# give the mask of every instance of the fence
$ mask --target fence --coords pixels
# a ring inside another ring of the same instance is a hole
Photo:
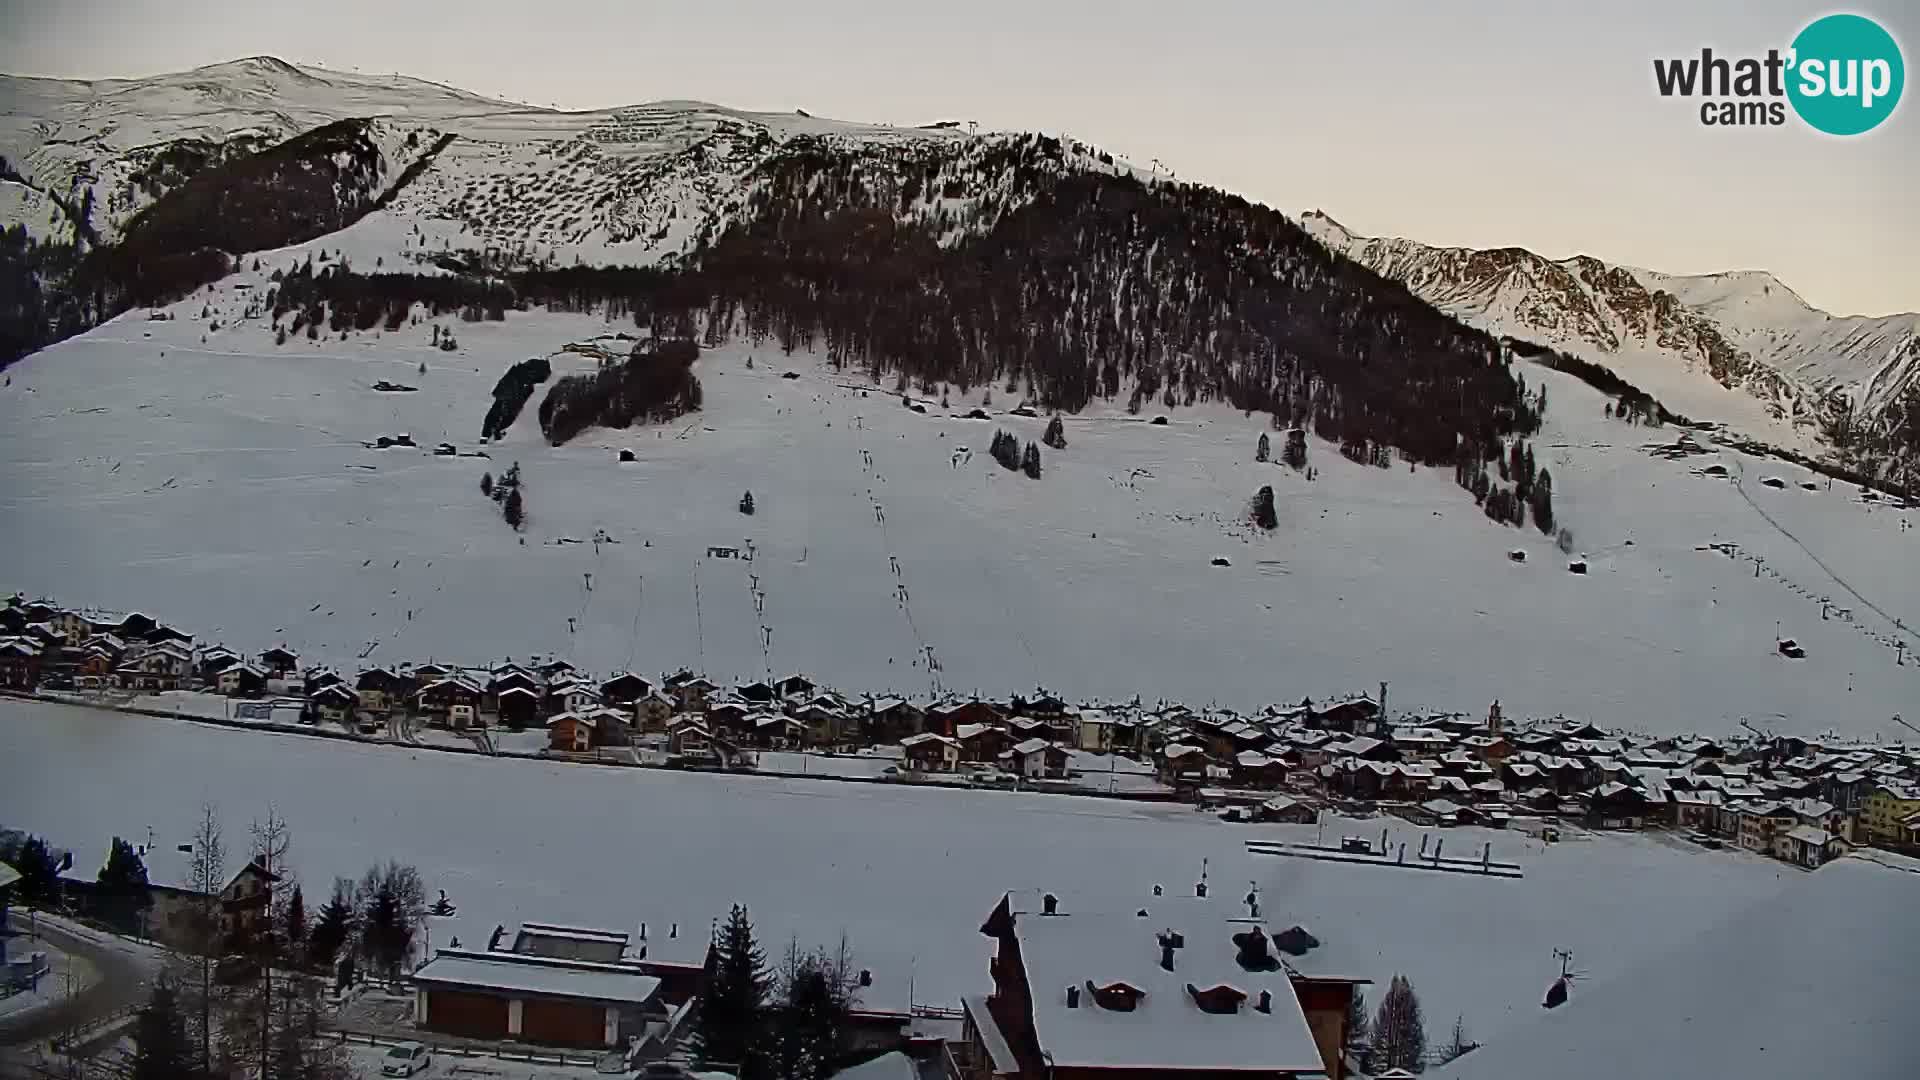
[[[436,1044],[429,1041],[338,1029],[333,1034],[342,1045],[391,1046],[417,1042],[428,1047],[436,1057],[484,1058],[544,1065],[596,1067],[601,1059],[600,1055],[571,1054],[559,1051],[544,1051],[527,1048],[503,1046],[487,1048]]]

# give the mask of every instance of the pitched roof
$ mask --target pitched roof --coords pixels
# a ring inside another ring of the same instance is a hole
[[[1042,1052],[1055,1067],[1085,1066],[1155,1070],[1204,1069],[1320,1073],[1324,1067],[1285,968],[1251,972],[1239,964],[1232,934],[1251,927],[1227,922],[1226,911],[1216,908],[1212,919],[1182,909],[1176,898],[1155,898],[1152,915],[1021,915],[1014,922],[1030,990],[1035,1031]],[[1128,1012],[1100,1006],[1087,984],[1103,988],[1121,983],[1141,992]],[[1228,987],[1243,998],[1232,1012],[1212,1013],[1200,1009],[1193,993]],[[1162,970],[1157,935],[1169,928],[1184,935],[1184,946],[1175,950],[1174,971]],[[1271,993],[1271,1012],[1261,1012],[1255,1007],[1261,990]],[[1075,989],[1077,1005],[1068,1006],[1068,987]]]
[[[499,952],[441,949],[433,959],[413,973],[415,982],[466,987],[474,989],[513,991],[548,996],[634,1004],[649,1002],[658,991],[660,979],[640,973],[634,966],[563,960]]]

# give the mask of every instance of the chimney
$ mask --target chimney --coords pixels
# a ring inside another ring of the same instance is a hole
[[[1195,896],[1198,898],[1206,898],[1208,886],[1206,882],[1203,880],[1196,883],[1195,888]]]
[[[1256,1006],[1257,1010],[1263,1013],[1272,1013],[1272,994],[1270,990],[1263,989],[1260,992]]]
[[[1075,1009],[1079,1008],[1080,991],[1079,987],[1075,985],[1070,985],[1066,987],[1067,1003],[1067,1007],[1071,1009]]]
[[[872,974],[870,969],[862,969],[859,974],[858,980],[860,987],[872,987]]]
[[[1051,893],[1043,894],[1042,900],[1043,904],[1043,914],[1050,916],[1058,914],[1057,908],[1058,900],[1056,896]]]

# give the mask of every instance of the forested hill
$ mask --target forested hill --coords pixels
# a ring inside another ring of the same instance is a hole
[[[906,385],[1004,386],[1046,408],[1077,411],[1096,399],[1123,402],[1134,412],[1214,401],[1273,414],[1275,427],[1311,426],[1356,459],[1388,465],[1396,453],[1428,464],[1454,463],[1464,443],[1491,460],[1507,437],[1536,429],[1541,400],[1528,393],[1497,340],[1439,313],[1396,284],[1332,253],[1278,212],[1202,186],[1145,183],[1132,175],[1073,169],[1060,143],[1034,136],[987,157],[929,152],[861,153],[801,138],[771,156],[748,178],[752,194],[724,230],[669,269],[553,268],[451,262],[463,275],[363,274],[341,268],[301,269],[280,282],[273,307],[343,329],[391,321],[415,302],[476,312],[534,304],[574,309],[606,305],[669,333],[698,333],[711,343],[733,335],[821,349],[834,361]],[[964,219],[946,208],[969,194]]]

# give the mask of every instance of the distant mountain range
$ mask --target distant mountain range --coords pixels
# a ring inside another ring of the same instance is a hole
[[[1324,213],[1309,211],[1302,224],[1330,248],[1410,287],[1416,294],[1450,314],[1495,333],[1538,342],[1609,366],[1667,399],[1668,404],[1708,419],[1732,420],[1741,413],[1738,403],[1721,401],[1697,379],[1757,400],[1771,418],[1821,431],[1837,411],[1850,407],[1862,420],[1875,418],[1920,384],[1920,314],[1838,317],[1813,307],[1769,272],[1743,271],[1701,275],[1673,275],[1607,263],[1585,255],[1555,261],[1523,248],[1442,248],[1403,239],[1358,236]]]

